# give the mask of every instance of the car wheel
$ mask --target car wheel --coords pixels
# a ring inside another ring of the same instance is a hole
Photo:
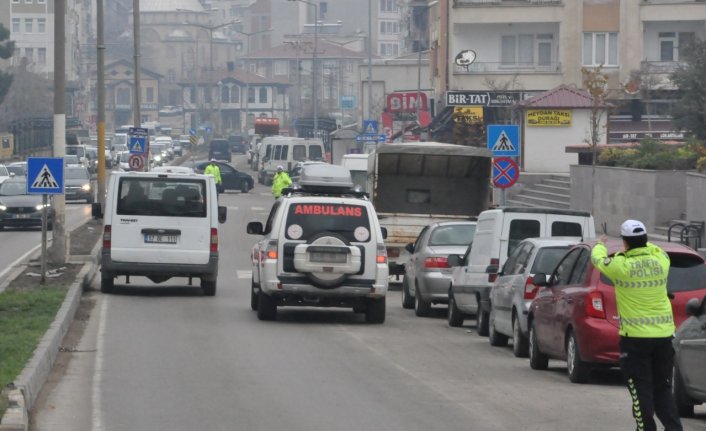
[[[546,370],[548,367],[549,357],[540,351],[539,346],[537,340],[536,328],[533,321],[530,327],[529,340],[529,361],[531,369],[540,370]]]
[[[414,297],[412,297],[410,291],[409,293],[409,288],[406,276],[404,276],[402,282],[402,307],[405,309],[414,309]]]
[[[204,296],[215,296],[216,292],[216,289],[217,285],[216,280],[203,280],[202,278],[201,283],[201,287],[203,291]]]
[[[111,274],[103,272],[101,272],[101,292],[104,293],[108,294],[113,292],[114,290],[114,276]]]
[[[512,323],[513,335],[513,353],[515,357],[527,357],[529,353],[529,341],[527,337],[522,333],[519,322],[515,314],[514,314]]]
[[[418,285],[415,288],[414,307],[416,316],[421,317],[425,317],[429,315],[431,310],[431,303],[424,299],[421,294]]]
[[[680,371],[676,361],[673,368],[672,385],[672,391],[679,416],[684,417],[694,417],[694,401],[686,392]]]
[[[242,181],[241,184],[241,193],[248,193],[249,189],[249,183],[246,181]]]
[[[588,381],[591,369],[590,364],[581,360],[580,351],[575,334],[571,331],[566,342],[567,360],[567,369],[570,381],[574,383],[585,383]]]
[[[254,282],[254,279],[251,279],[251,302],[250,306],[253,311],[257,311],[258,307],[258,294],[256,290],[257,287]]]
[[[499,333],[495,328],[495,314],[491,308],[489,319],[489,342],[491,346],[495,346],[499,347],[506,346],[508,342],[508,337],[504,334]]]
[[[483,336],[489,336],[489,313],[481,310],[480,305],[480,301],[478,301],[479,306],[478,310],[476,314],[476,326],[478,335]]]
[[[386,308],[386,297],[380,298],[373,298],[368,300],[368,306],[365,312],[365,318],[367,323],[377,324],[381,324],[385,322]]]
[[[257,315],[258,319],[262,321],[266,321],[275,320],[276,316],[277,309],[277,305],[274,298],[266,294],[261,290],[260,290],[258,294],[258,300]]]
[[[447,319],[448,321],[448,325],[452,327],[462,327],[464,320],[464,315],[458,308],[456,304],[455,299],[449,291],[449,299]]]

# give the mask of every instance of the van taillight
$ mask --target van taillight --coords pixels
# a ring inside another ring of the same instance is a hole
[[[524,289],[524,299],[527,300],[533,300],[535,297],[539,289],[539,287],[534,285],[533,277],[529,276],[526,281]]]
[[[377,244],[376,263],[381,264],[386,264],[388,260],[387,259],[387,251],[386,247],[382,244]]]
[[[488,276],[488,282],[490,283],[494,283],[497,278],[498,274],[497,270],[495,273],[489,273]],[[491,258],[490,261],[490,265],[494,265],[499,267],[499,259],[497,258]]]
[[[277,240],[270,240],[267,245],[265,254],[265,258],[268,260],[274,260],[278,259],[278,244]]]
[[[111,247],[111,234],[112,230],[111,225],[106,225],[104,226],[103,239],[103,249],[108,251]]]
[[[604,319],[607,317],[606,316],[602,292],[592,291],[587,294],[586,299],[586,316]]]
[[[387,256],[396,258],[400,256],[400,248],[396,247],[388,247],[387,246],[386,253]]]
[[[434,269],[449,268],[448,261],[447,257],[426,257],[424,263],[424,267],[428,269]]]
[[[217,228],[211,228],[210,233],[210,253],[214,253],[218,252],[218,232]]]

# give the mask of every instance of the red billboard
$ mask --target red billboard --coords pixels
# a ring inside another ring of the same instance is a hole
[[[418,110],[427,111],[427,95],[422,92],[418,93],[415,91],[410,92],[395,92],[387,95],[386,104],[387,112],[395,113],[404,112],[415,112]],[[418,98],[420,102],[416,102]]]

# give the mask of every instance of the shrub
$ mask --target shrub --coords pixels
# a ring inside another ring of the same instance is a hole
[[[598,164],[605,166],[630,167],[641,169],[666,170],[692,170],[697,169],[702,172],[706,171],[706,143],[695,139],[691,139],[681,147],[675,148],[664,144],[652,138],[642,139],[638,147],[629,149],[619,148],[607,148],[601,151],[598,157]]]

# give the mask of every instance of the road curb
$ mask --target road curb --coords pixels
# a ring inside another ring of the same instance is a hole
[[[99,240],[92,250],[92,256],[89,262],[78,262],[84,264],[71,286],[54,320],[34,351],[33,356],[14,382],[15,389],[10,391],[8,408],[0,421],[0,431],[27,431],[29,423],[29,413],[52,369],[58,355],[60,345],[69,329],[74,318],[84,289],[90,285],[98,270],[98,252],[102,243]]]

